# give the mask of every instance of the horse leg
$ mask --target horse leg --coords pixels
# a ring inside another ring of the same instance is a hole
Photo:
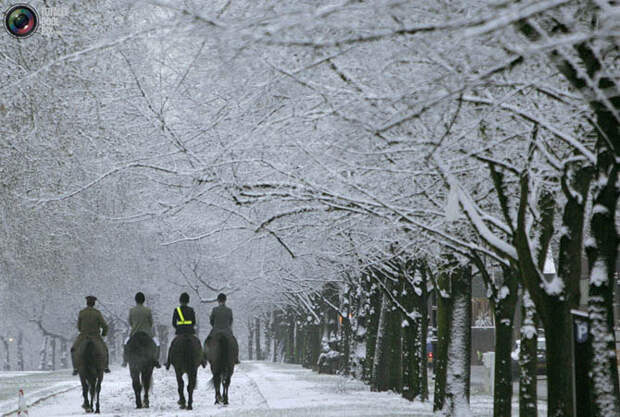
[[[214,375],[213,379],[215,391],[215,404],[219,404],[222,400],[222,397],[220,391],[221,377],[219,373],[215,375]]]
[[[97,377],[96,388],[96,408],[95,413],[98,414],[100,413],[100,397],[101,385],[103,376],[102,372],[98,378]]]
[[[142,375],[142,380],[144,391],[144,399],[143,404],[144,408],[149,408],[149,393],[151,382],[152,372],[152,368],[151,366],[150,370],[144,371]]]
[[[182,376],[182,372],[181,374],[178,370],[176,373],[178,388],[179,399],[177,403],[179,404],[181,409],[184,409],[185,407],[184,386],[184,382]]]
[[[95,379],[89,380],[89,390],[90,395],[89,410],[87,411],[92,412],[94,409],[95,400],[96,386],[96,377]]]
[[[142,387],[140,381],[140,375],[139,371],[133,368],[130,371],[135,398],[136,406],[138,409],[142,408],[141,393]]]
[[[223,382],[223,402],[226,406],[227,405],[229,404],[228,397],[228,391],[230,383],[230,377],[227,371],[224,373]]]
[[[195,388],[196,384],[197,374],[197,368],[194,368],[193,370],[188,373],[188,388],[187,386],[188,394],[188,404],[187,409],[192,411],[193,407],[192,408],[193,400],[193,392]]]
[[[86,377],[80,376],[82,387],[83,402],[82,407],[84,410],[88,411],[89,407],[88,394],[88,384],[85,378]]]

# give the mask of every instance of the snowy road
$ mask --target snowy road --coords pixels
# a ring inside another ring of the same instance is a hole
[[[380,393],[370,392],[368,386],[358,381],[330,375],[320,375],[296,365],[278,364],[266,362],[245,362],[236,368],[230,391],[230,404],[227,408],[213,405],[213,391],[207,383],[211,376],[209,370],[200,368],[198,386],[194,396],[194,411],[179,410],[177,405],[176,382],[173,371],[155,370],[155,384],[151,398],[151,409],[136,410],[128,370],[121,368],[116,368],[104,378],[101,396],[101,412],[103,417],[137,416],[145,417],[156,416],[166,417],[194,415],[201,416],[244,417],[359,417],[432,416],[431,403],[409,402],[394,393]],[[75,389],[39,402],[30,409],[30,417],[81,416],[85,414],[81,408],[81,390]],[[475,416],[492,416],[492,399],[488,396],[472,396],[472,409]],[[70,377],[65,370],[65,381],[62,389],[77,383],[77,377]]]

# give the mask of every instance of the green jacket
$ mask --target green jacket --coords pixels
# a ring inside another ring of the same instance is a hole
[[[89,306],[79,312],[77,327],[81,335],[94,336],[103,336],[105,337],[108,331],[108,326],[99,310]]]
[[[131,327],[130,336],[132,336],[138,332],[144,332],[152,338],[153,336],[153,321],[152,314],[150,309],[142,305],[139,304],[134,307],[130,309],[129,316],[128,320]]]

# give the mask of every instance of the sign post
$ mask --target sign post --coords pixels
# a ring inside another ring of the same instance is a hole
[[[573,330],[574,358],[573,363],[575,411],[577,417],[592,417],[590,405],[589,392],[589,380],[588,373],[590,356],[589,331],[589,319],[587,313],[579,310],[571,310],[573,321]]]

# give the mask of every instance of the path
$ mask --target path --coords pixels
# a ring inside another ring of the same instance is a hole
[[[230,391],[230,405],[226,407],[213,405],[213,391],[207,382],[211,376],[208,369],[199,369],[198,386],[194,394],[194,411],[179,410],[177,404],[176,381],[173,371],[155,370],[155,380],[150,409],[136,410],[128,369],[114,368],[112,373],[105,376],[101,396],[101,417],[135,416],[140,417],[165,417],[194,415],[204,417],[390,417],[403,416],[420,417],[433,415],[430,403],[410,402],[395,394],[370,392],[368,386],[356,380],[330,375],[320,375],[296,365],[255,362],[243,362],[236,368]],[[80,389],[74,389],[41,402],[30,409],[30,417],[85,416],[80,406],[82,401]],[[475,416],[490,416],[492,412],[492,399],[488,396],[472,396],[472,407]],[[64,385],[77,382],[77,377],[72,377]]]

